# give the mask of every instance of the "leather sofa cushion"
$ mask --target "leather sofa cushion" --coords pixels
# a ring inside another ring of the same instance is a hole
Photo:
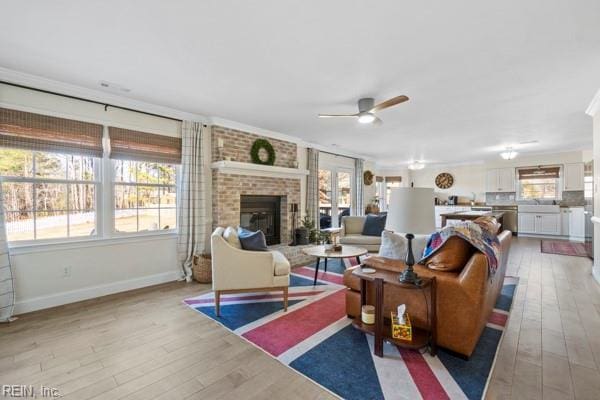
[[[462,269],[473,253],[473,247],[465,240],[456,236],[454,236],[449,238],[435,254],[427,259],[426,264],[430,269],[441,271],[458,271]]]
[[[283,254],[277,251],[270,251],[273,255],[274,268],[274,272],[275,276],[280,276],[289,275],[291,268],[289,262]]]
[[[366,236],[359,234],[349,234],[342,236],[339,240],[341,244],[356,245],[381,245],[381,237],[377,236]]]

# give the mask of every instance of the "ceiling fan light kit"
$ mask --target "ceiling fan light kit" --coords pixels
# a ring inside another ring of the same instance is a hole
[[[397,96],[375,105],[373,98],[362,98],[358,100],[358,113],[352,114],[319,114],[318,117],[323,118],[350,117],[358,118],[359,123],[366,124],[374,123],[378,124],[382,122],[376,115],[376,112],[380,111],[407,101],[410,99],[406,96],[403,95]]]
[[[358,119],[359,123],[366,124],[368,124],[374,122],[376,118],[374,115],[368,112],[364,112],[366,113],[360,113],[358,117]]]

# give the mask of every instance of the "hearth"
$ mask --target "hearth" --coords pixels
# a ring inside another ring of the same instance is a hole
[[[281,209],[281,196],[249,195],[240,195],[240,226],[246,229],[254,231],[261,230],[265,235],[268,246],[281,243],[280,230],[281,219],[280,215]]]

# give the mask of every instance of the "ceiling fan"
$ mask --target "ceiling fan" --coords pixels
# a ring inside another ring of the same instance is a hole
[[[352,117],[356,117],[360,123],[366,124],[373,123],[381,123],[382,121],[374,114],[377,112],[390,107],[400,104],[409,100],[408,96],[402,95],[391,98],[376,105],[375,106],[373,98],[362,98],[358,100],[358,108],[359,112],[354,114],[319,114],[318,117],[323,118]]]

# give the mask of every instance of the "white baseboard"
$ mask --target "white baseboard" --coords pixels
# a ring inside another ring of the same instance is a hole
[[[597,283],[600,284],[600,265],[596,265],[595,261],[594,264],[592,268],[592,274]]]
[[[179,271],[169,271],[158,274],[90,287],[64,292],[22,300],[15,303],[15,315],[53,307],[121,292],[145,287],[178,280],[180,277]]]

